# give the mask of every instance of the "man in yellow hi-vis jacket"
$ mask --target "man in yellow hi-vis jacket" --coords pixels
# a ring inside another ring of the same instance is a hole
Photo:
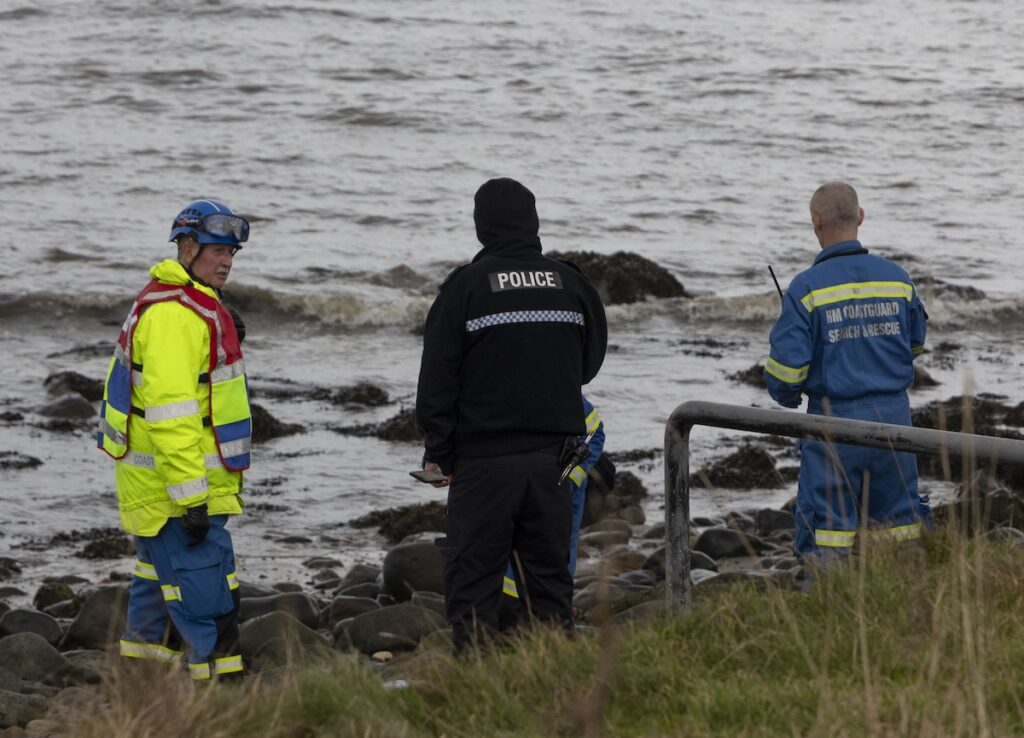
[[[173,221],[170,239],[177,244],[177,259],[166,259],[150,269],[151,280],[135,300],[122,328],[106,379],[97,445],[116,460],[116,482],[122,528],[134,535],[137,554],[130,593],[127,627],[119,646],[122,656],[170,662],[180,661],[182,654],[173,638],[171,625],[184,642],[191,676],[196,679],[241,675],[243,667],[238,648],[238,585],[231,538],[224,526],[229,515],[242,513],[242,476],[250,461],[251,417],[240,342],[244,332],[240,319],[221,304],[219,293],[229,275],[234,255],[248,238],[249,225],[222,202],[199,199],[187,205]]]

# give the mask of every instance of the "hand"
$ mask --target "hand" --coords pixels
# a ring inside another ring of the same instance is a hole
[[[229,306],[228,311],[231,316],[240,343],[244,340],[246,333],[245,323],[240,314],[235,308]]]
[[[429,471],[433,470],[434,471],[442,472],[441,468],[436,462],[425,461],[423,465],[423,469]],[[442,488],[450,485],[452,475],[448,474],[443,481],[434,482],[430,483],[437,488]]]
[[[207,506],[205,503],[188,509],[182,519],[182,524],[189,539],[188,547],[193,547],[203,542],[206,538],[210,528]]]

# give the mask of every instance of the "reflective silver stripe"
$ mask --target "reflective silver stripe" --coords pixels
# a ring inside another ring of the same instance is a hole
[[[181,597],[180,588],[172,585],[161,585],[163,596],[165,601],[181,601]]]
[[[157,422],[200,414],[199,404],[197,400],[193,399],[163,405],[146,407],[144,411],[146,422]]]
[[[173,650],[162,645],[120,640],[120,654],[127,657],[136,658],[150,659],[168,663],[173,663],[181,659],[182,652]]]
[[[239,588],[239,583],[237,579],[237,572],[232,572],[226,575],[226,580],[228,584],[230,590],[234,590]]]
[[[241,359],[231,364],[213,371],[210,376],[212,384],[227,381],[235,378],[245,373],[244,361]]]
[[[582,313],[572,311],[556,310],[530,310],[526,311],[513,311],[493,314],[470,320],[466,322],[466,332],[473,332],[483,328],[497,325],[527,323],[570,323],[578,325],[585,325],[585,319]]]
[[[214,662],[214,674],[220,674],[238,672],[243,670],[242,659],[240,655],[217,658]]]
[[[155,469],[155,457],[150,454],[146,454],[129,450],[123,458],[118,461],[130,466],[144,468]]]
[[[226,443],[220,444],[221,452],[225,458],[229,458],[251,452],[251,438],[244,438],[238,440]]]
[[[131,365],[130,358],[122,347],[121,347],[119,343],[115,346],[115,351],[114,353],[116,361],[125,368],[131,370]]]
[[[101,418],[98,423],[99,431],[119,445],[124,445],[128,442],[125,436],[122,432],[116,430],[105,418]]]
[[[219,455],[220,454],[209,454],[204,457],[205,467],[208,469],[219,468],[223,467],[223,463]]]
[[[159,578],[153,565],[136,560],[133,575],[146,580],[155,581],[159,581]]]
[[[191,663],[189,665],[190,673],[193,679],[202,680],[211,678],[210,673],[210,667],[208,663],[195,664]]]
[[[144,379],[141,371],[134,371],[134,369],[131,373],[131,381],[133,386],[138,387],[142,387],[143,385]]]
[[[186,483],[175,485],[169,485],[166,489],[172,500],[182,500],[204,493],[208,490],[208,481],[205,476]]]

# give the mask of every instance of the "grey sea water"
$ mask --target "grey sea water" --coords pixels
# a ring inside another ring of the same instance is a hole
[[[638,252],[669,268],[697,298],[609,308],[613,349],[600,376],[587,390],[607,422],[609,450],[660,447],[664,421],[678,402],[695,398],[771,406],[763,392],[726,378],[764,358],[778,303],[766,267],[771,262],[784,285],[818,250],[806,221],[808,196],[820,182],[841,177],[857,186],[868,215],[861,237],[868,246],[903,263],[922,287],[931,316],[931,340],[959,347],[922,360],[941,385],[913,395],[915,405],[961,393],[964,384],[1022,401],[1020,262],[1017,239],[1024,217],[1024,176],[1020,171],[1024,118],[1024,18],[1011,0],[845,1],[581,2],[496,4],[432,0],[372,2],[5,0],[0,5],[0,314],[0,409],[25,411],[27,423],[0,423],[0,449],[30,454],[45,462],[38,470],[0,471],[0,548],[24,562],[27,580],[69,569],[96,574],[115,568],[22,547],[64,530],[116,524],[111,465],[87,437],[36,428],[31,410],[47,399],[41,380],[64,368],[101,377],[121,319],[151,263],[172,254],[166,242],[171,217],[194,196],[220,197],[253,219],[253,238],[237,259],[228,292],[247,304],[247,360],[257,388],[287,381],[333,388],[365,379],[385,387],[395,401],[385,408],[357,412],[317,402],[263,402],[280,419],[306,424],[308,431],[261,447],[250,475],[252,512],[234,526],[242,568],[251,577],[298,578],[304,557],[329,552],[345,562],[380,557],[380,540],[345,523],[368,510],[443,497],[405,474],[420,458],[415,446],[336,435],[329,427],[385,419],[413,401],[419,354],[418,326],[443,275],[475,252],[471,195],[490,176],[515,176],[536,192],[546,248]],[[693,502],[694,514],[784,501],[793,489],[760,492],[704,491]],[[649,519],[661,516],[661,467],[658,460],[630,466],[650,486]],[[735,433],[695,432],[697,462],[721,453]],[[278,538],[306,534],[314,543],[288,547]],[[983,291],[971,300],[943,282]]]

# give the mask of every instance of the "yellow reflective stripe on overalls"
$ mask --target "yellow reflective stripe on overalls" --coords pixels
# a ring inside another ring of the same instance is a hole
[[[165,602],[166,601],[181,601],[181,595],[179,587],[172,585],[161,585]]]
[[[774,377],[787,384],[797,384],[806,380],[809,370],[809,364],[797,368],[789,367],[769,357],[766,363],[765,370]]]
[[[570,471],[569,476],[570,479],[578,488],[586,478],[586,473],[581,466],[576,466]]]
[[[812,312],[815,308],[847,300],[882,298],[899,298],[909,300],[913,299],[913,285],[904,282],[888,281],[847,283],[811,291],[805,296],[801,300],[808,312]]]
[[[159,578],[153,565],[136,559],[132,573],[134,576],[151,581],[159,581]]]
[[[838,548],[853,547],[857,531],[827,530],[815,529],[815,544],[821,547],[833,547]]]
[[[503,589],[503,593],[512,597],[518,598],[519,596],[515,580],[513,578],[506,575],[504,578]]]
[[[922,344],[918,346],[912,346],[911,348],[913,355],[917,356],[923,353],[925,348]]]
[[[239,654],[234,656],[230,656],[218,658],[214,660],[214,673],[217,675],[240,672],[243,671],[242,657]]]
[[[120,640],[120,655],[126,657],[154,660],[166,663],[173,663],[179,661],[182,655],[181,651],[174,650],[162,645]]]
[[[589,434],[595,431],[600,426],[602,421],[595,408],[586,418],[586,433]]]
[[[192,678],[198,680],[206,680],[211,678],[210,667],[208,663],[199,663],[197,664],[189,663],[189,668]]]
[[[226,575],[226,579],[230,590],[234,590],[239,588],[239,583],[237,577],[237,572],[234,571]]]
[[[886,529],[875,529],[870,531],[873,538],[902,541],[919,539],[922,534],[922,528],[920,523],[913,523],[906,525],[893,527]]]

